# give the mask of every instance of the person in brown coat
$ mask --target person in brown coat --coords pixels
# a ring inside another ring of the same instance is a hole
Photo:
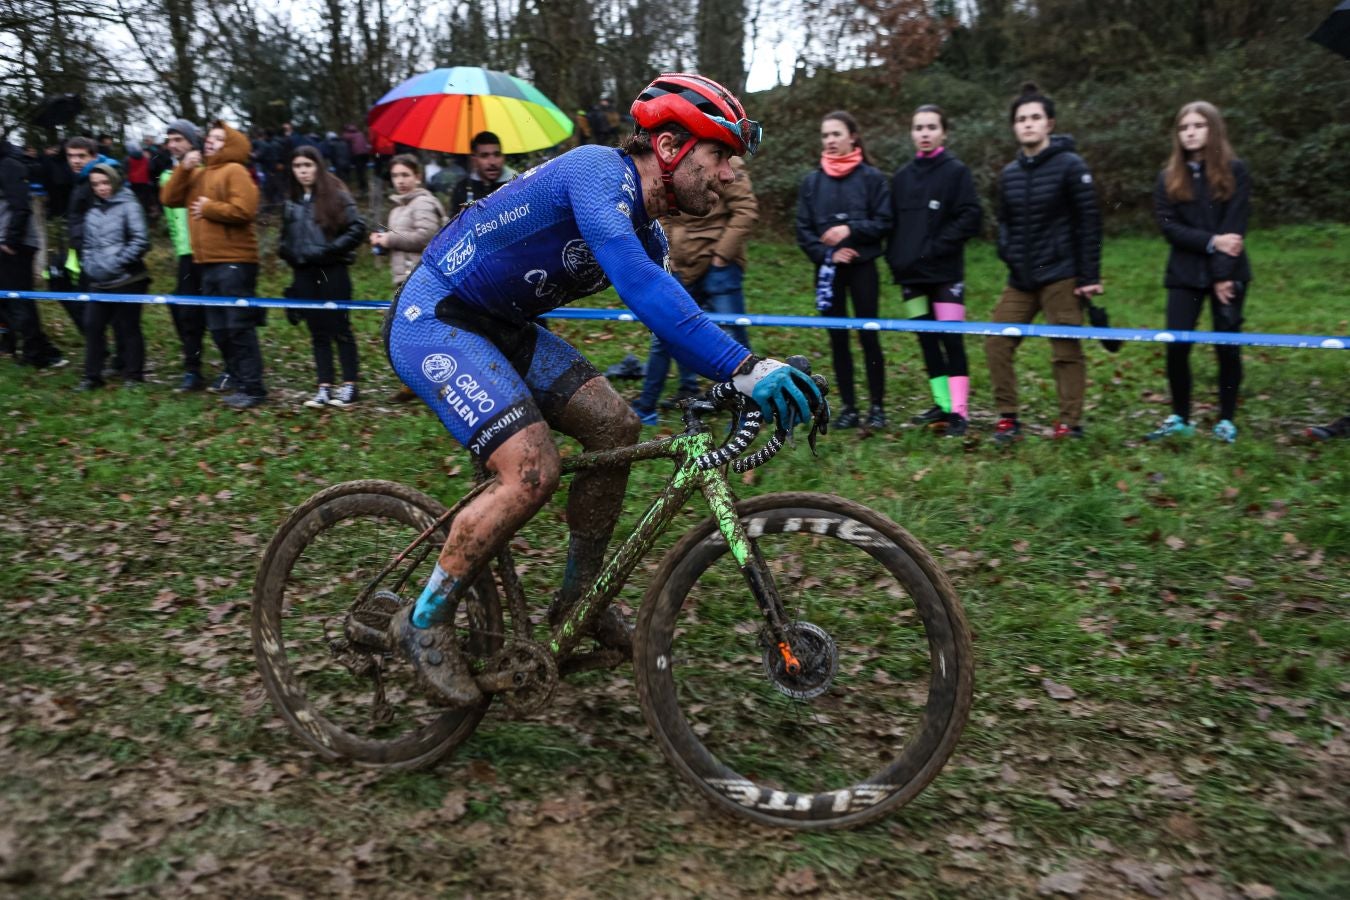
[[[670,247],[670,260],[672,271],[702,308],[713,312],[742,315],[746,311],[742,285],[746,261],[745,247],[751,229],[758,218],[758,204],[744,163],[740,157],[733,157],[731,163],[735,178],[732,183],[719,185],[720,200],[711,212],[704,216],[673,216],[663,221]],[[633,405],[643,424],[653,425],[659,422],[656,407],[669,370],[670,356],[660,340],[653,335],[644,377],[643,391]],[[698,394],[698,376],[680,365],[680,385],[676,401]],[[745,347],[750,347],[747,329],[740,325],[723,325],[724,330]]]
[[[205,296],[251,297],[255,294],[258,269],[258,244],[254,228],[260,195],[247,166],[252,148],[248,137],[219,120],[211,126],[204,144],[204,154],[189,150],[161,189],[160,198],[163,207],[185,207],[189,210],[188,229],[195,262],[201,266],[201,293]],[[226,357],[226,371],[211,388],[218,393],[227,393],[223,403],[238,410],[260,405],[267,395],[262,380],[263,364],[256,328],[265,323],[265,310],[246,307],[208,307],[207,325]]]

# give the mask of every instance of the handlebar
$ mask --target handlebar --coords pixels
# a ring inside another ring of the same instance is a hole
[[[761,410],[747,403],[747,398],[730,382],[716,384],[706,395],[707,399],[685,401],[685,425],[692,425],[699,412],[729,411],[739,416],[739,425],[721,446],[696,458],[693,464],[702,470],[720,467],[731,461],[733,471],[740,474],[763,465],[773,458],[791,437],[786,430],[779,428],[764,446],[745,458],[737,459],[754,441],[762,428],[764,416]],[[790,356],[785,362],[806,374],[811,375],[810,363],[805,356]],[[811,376],[824,397],[828,390],[828,384],[821,375]],[[814,449],[814,427],[810,439]]]

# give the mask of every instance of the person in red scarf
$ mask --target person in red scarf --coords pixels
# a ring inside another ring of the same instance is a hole
[[[798,244],[817,267],[817,310],[825,317],[848,317],[847,301],[851,297],[855,318],[876,318],[879,310],[879,280],[876,259],[884,253],[883,240],[893,227],[889,178],[867,162],[857,121],[845,111],[827,113],[821,123],[822,154],[819,167],[807,174],[800,187],[796,223]],[[885,368],[877,331],[858,330],[869,394],[869,407],[865,421],[860,420],[854,382],[854,369],[847,330],[829,330],[835,379],[843,406],[832,427],[853,429],[861,423],[870,429],[885,427],[884,396]]]

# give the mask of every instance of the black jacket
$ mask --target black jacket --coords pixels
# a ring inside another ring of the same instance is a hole
[[[899,169],[893,177],[890,188],[894,224],[889,239],[886,256],[896,283],[908,285],[949,284],[964,281],[964,243],[979,233],[982,212],[970,170],[947,149],[935,158],[917,158]]]
[[[1020,153],[1001,173],[998,209],[998,255],[1009,268],[1008,284],[1017,290],[1030,291],[1059,280],[1074,278],[1077,286],[1099,283],[1102,225],[1091,174],[1083,159],[1074,152],[1074,140],[1066,135],[1053,135],[1047,148],[1031,159]]]
[[[500,177],[497,181],[489,183],[484,181],[474,173],[463,178],[457,183],[452,192],[450,209],[453,214],[465,205],[473,203],[488,196],[509,181],[509,177]]]
[[[1202,163],[1192,167],[1192,200],[1174,202],[1167,197],[1164,172],[1160,172],[1153,196],[1155,217],[1164,236],[1171,246],[1164,281],[1165,286],[1203,290],[1220,281],[1232,280],[1250,282],[1253,276],[1245,250],[1238,258],[1217,251],[1209,252],[1209,243],[1216,235],[1229,233],[1246,234],[1249,215],[1251,183],[1248,169],[1241,160],[1233,160],[1231,165],[1235,180],[1234,194],[1226,201],[1210,200]]]
[[[853,248],[859,253],[856,262],[864,262],[882,255],[884,238],[890,232],[892,221],[889,181],[881,171],[864,162],[842,178],[831,177],[819,168],[807,174],[800,187],[796,223],[797,243],[817,266],[823,264],[828,247],[820,241],[820,235],[834,225],[847,224],[851,231],[849,237],[837,246]]]
[[[312,266],[351,265],[355,259],[355,251],[366,235],[367,227],[358,214],[355,202],[350,195],[344,193],[345,226],[334,237],[328,237],[314,218],[312,201],[286,201],[283,207],[283,223],[279,249],[280,257],[294,267]]]
[[[29,186],[30,169],[28,160],[19,148],[6,142],[0,141],[0,243],[17,251],[20,247],[38,248],[36,225],[32,215]]]

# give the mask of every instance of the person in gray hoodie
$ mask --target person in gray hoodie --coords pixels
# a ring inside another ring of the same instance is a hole
[[[139,201],[124,183],[116,165],[101,163],[93,167],[88,179],[95,198],[84,219],[80,259],[82,270],[93,293],[141,294],[148,290],[150,280],[143,258],[149,248],[145,218]],[[85,375],[75,390],[88,391],[103,386],[102,372],[106,347],[100,338],[110,323],[123,354],[125,387],[136,387],[144,381],[145,348],[140,323],[142,305],[135,302],[116,303],[94,301],[87,306],[85,325],[86,344]]]

